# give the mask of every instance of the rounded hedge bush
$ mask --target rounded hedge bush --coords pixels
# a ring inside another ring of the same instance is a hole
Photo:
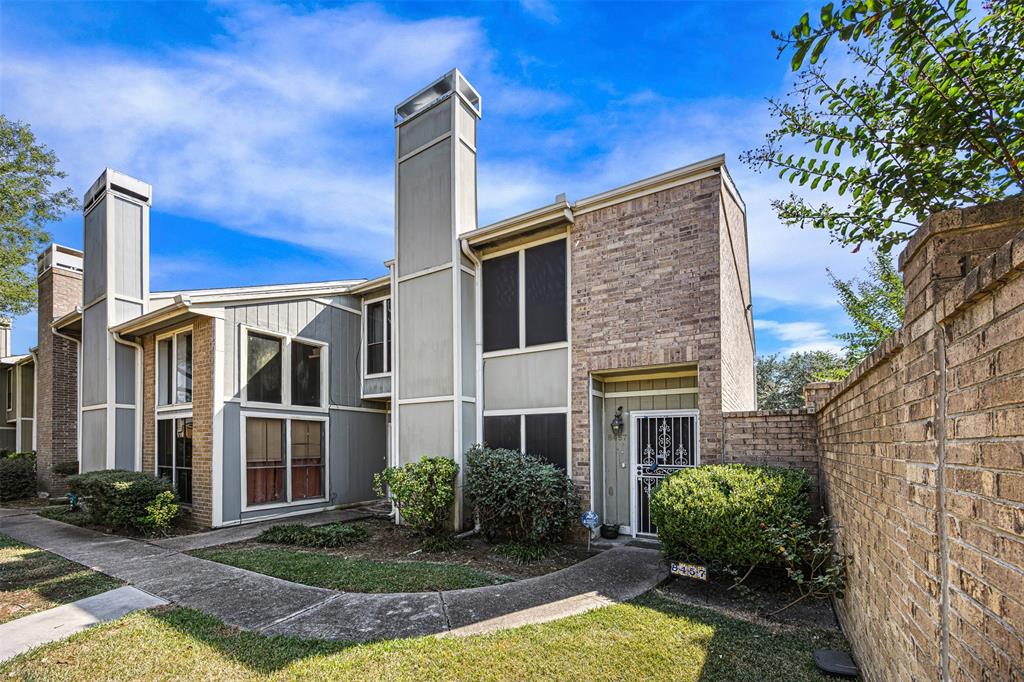
[[[14,453],[7,453],[0,457],[0,500],[4,501],[30,497],[36,493],[36,458],[34,452],[16,452]]]
[[[150,513],[148,509],[162,493],[168,492],[173,495],[174,491],[170,481],[145,473],[114,469],[98,471],[72,476],[67,479],[69,490],[84,500],[85,507],[94,523],[113,529],[147,531],[150,525],[146,518]]]
[[[580,499],[575,487],[563,470],[542,460],[516,451],[475,446],[466,453],[467,468],[465,486],[466,497],[472,505],[485,537],[491,540],[499,539],[533,547],[550,545],[561,541],[576,521],[580,508]]]
[[[449,534],[451,510],[455,500],[455,483],[459,468],[454,461],[445,457],[423,457],[417,462],[411,462],[399,467],[390,467],[374,476],[374,487],[377,493],[383,496],[389,492],[392,500],[399,510],[402,522],[410,526],[427,538],[439,538]]]
[[[719,566],[750,566],[776,560],[777,552],[763,529],[778,526],[792,519],[804,519],[809,515],[808,493],[810,481],[805,470],[739,465],[708,465],[679,471],[669,476],[656,487],[651,497],[650,509],[652,521],[656,525],[663,552],[668,559],[697,560]]]

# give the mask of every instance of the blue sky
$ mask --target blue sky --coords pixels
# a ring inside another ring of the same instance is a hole
[[[479,210],[481,225],[548,203],[561,191],[576,199],[723,152],[747,206],[758,353],[836,347],[833,335],[848,324],[827,283],[825,267],[846,278],[861,271],[866,258],[830,243],[826,234],[782,227],[768,204],[792,189],[773,177],[753,173],[738,161],[740,152],[759,143],[770,125],[764,98],[784,94],[791,77],[768,32],[789,26],[814,4],[804,2],[558,3],[530,0],[517,3],[301,4],[21,2],[6,0],[0,6],[0,106],[6,115],[32,123],[38,138],[56,150],[76,192],[81,194],[104,167],[114,167],[155,185],[151,227],[152,287],[158,290],[377,276],[392,253],[393,205],[393,105],[455,65],[464,71],[483,96],[484,117],[479,128]],[[82,217],[74,214],[51,228],[56,242],[81,247]],[[35,316],[15,319],[15,351],[35,344]]]

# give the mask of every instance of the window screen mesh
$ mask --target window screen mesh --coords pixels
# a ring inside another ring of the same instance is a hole
[[[567,341],[566,308],[566,240],[560,240],[527,249],[525,253],[525,296],[526,346]]]
[[[291,343],[292,351],[292,376],[291,399],[293,405],[321,407],[321,347],[296,341]]]
[[[484,441],[489,447],[516,450],[521,450],[521,435],[520,416],[516,415],[509,416],[485,416],[483,421]]]
[[[257,402],[282,403],[282,363],[281,340],[277,338],[254,333],[249,333],[247,343],[247,400]]]
[[[540,458],[565,470],[567,466],[566,437],[566,416],[563,412],[555,414],[534,414],[526,415],[525,434],[526,445],[525,450],[527,454]]]
[[[491,351],[519,347],[519,319],[518,252],[508,255],[483,261],[482,271],[483,351]]]

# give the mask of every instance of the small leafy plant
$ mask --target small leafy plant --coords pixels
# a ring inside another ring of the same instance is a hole
[[[846,566],[849,557],[836,551],[836,534],[828,517],[824,517],[816,524],[809,524],[801,519],[791,518],[778,525],[764,527],[764,535],[774,547],[778,558],[798,590],[799,597],[768,615],[774,615],[807,598],[824,599],[834,596],[839,599],[843,599],[846,585]]]
[[[495,551],[500,555],[521,565],[531,564],[542,560],[550,554],[554,549],[554,545],[539,545],[525,544],[517,542],[507,542],[496,545]]]
[[[390,492],[390,497],[398,509],[403,523],[410,526],[425,539],[425,544],[432,548],[443,547],[447,542],[446,537],[451,535],[451,519],[452,507],[455,500],[455,482],[459,467],[454,461],[445,457],[423,457],[417,462],[408,463],[400,467],[390,467],[374,476],[374,489],[382,497]]]
[[[36,458],[34,452],[13,452],[0,457],[0,501],[31,497],[36,492]]]
[[[364,541],[369,537],[369,533],[364,526],[336,522],[320,526],[307,526],[300,524],[282,524],[273,526],[261,533],[257,540],[264,543],[293,545],[314,548],[333,548],[349,546]]]
[[[145,508],[146,513],[138,520],[137,524],[153,533],[166,534],[179,512],[179,506],[175,501],[175,495],[169,491],[163,491]]]

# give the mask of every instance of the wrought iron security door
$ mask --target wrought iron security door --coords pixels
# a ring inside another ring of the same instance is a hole
[[[650,496],[656,486],[667,476],[681,469],[699,465],[699,414],[697,410],[639,412],[632,415],[632,430],[631,441],[633,477],[633,524],[634,535],[654,535],[658,532],[650,517]]]

